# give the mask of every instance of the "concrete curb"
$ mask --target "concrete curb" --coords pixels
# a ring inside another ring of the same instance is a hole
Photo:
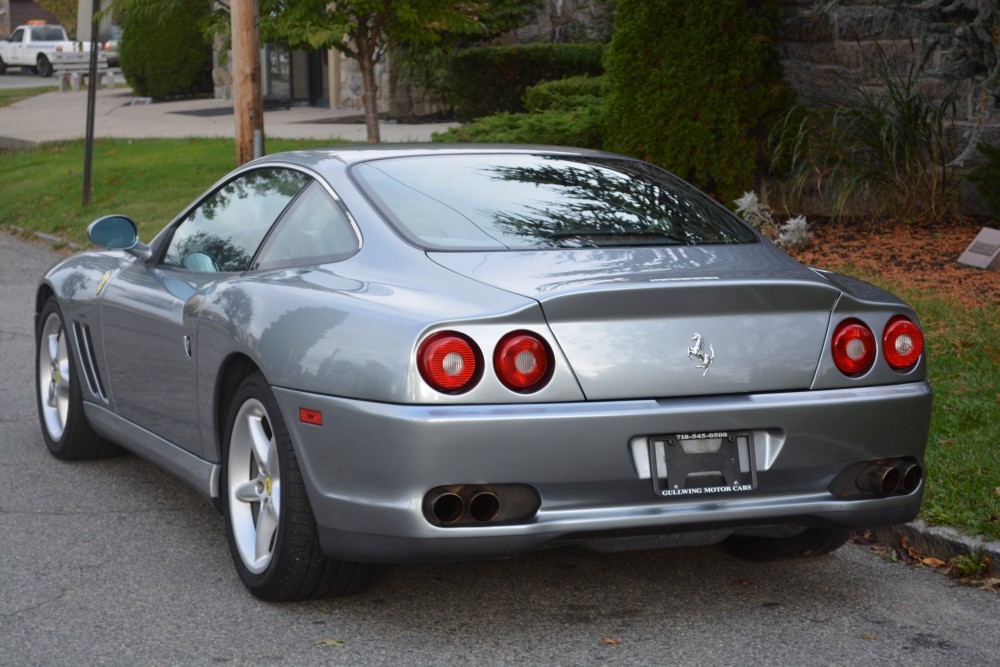
[[[871,529],[873,537],[881,543],[893,546],[899,546],[901,537],[906,537],[910,546],[915,547],[921,554],[947,560],[979,551],[988,556],[1000,570],[1000,541],[986,541],[978,537],[970,537],[951,527],[929,525],[920,518],[907,524]]]

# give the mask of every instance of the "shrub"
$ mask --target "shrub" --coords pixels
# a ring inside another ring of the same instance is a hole
[[[973,183],[977,192],[990,211],[995,216],[1000,217],[1000,146],[992,146],[980,144],[978,148],[986,158],[985,162],[972,169],[966,178]]]
[[[935,104],[921,92],[916,69],[911,66],[901,73],[887,63],[883,54],[874,65],[874,76],[845,88],[845,98],[818,104],[812,107],[798,106],[792,108],[775,128],[771,139],[773,167],[785,176],[792,197],[814,192],[835,218],[863,214],[879,219],[913,221],[923,218],[941,219],[957,212],[957,182],[952,161],[954,150],[947,131],[954,117],[954,101]]]
[[[601,63],[603,46],[593,44],[557,44],[545,43],[516,46],[491,46],[470,48],[458,52],[449,60],[447,76],[449,95],[459,118],[468,119],[500,112],[524,112],[522,98],[527,88],[544,80],[555,80],[581,74],[600,75],[603,71]]]
[[[433,140],[439,142],[529,143],[592,148],[600,148],[600,126],[602,114],[598,106],[566,110],[562,109],[552,109],[531,113],[502,113],[480,118],[471,123],[433,135]]]
[[[137,95],[160,99],[178,96],[191,96],[212,91],[212,51],[198,25],[209,18],[210,4],[200,0],[179,0],[175,2],[157,4],[157,11],[131,11],[127,15],[119,48],[123,75]]]
[[[557,81],[545,82],[524,91],[524,106],[529,109],[529,113],[514,113],[504,112],[480,118],[472,122],[433,136],[434,141],[451,142],[526,143],[599,148],[601,143],[600,129],[603,115],[603,101],[600,93],[603,86],[601,77],[579,76]]]
[[[673,0],[664,3],[645,0],[618,0],[614,35],[605,57],[608,85],[605,146],[610,150],[632,155],[663,166],[700,187],[722,201],[730,201],[752,186],[757,165],[763,163],[762,145],[770,122],[777,118],[791,99],[790,89],[781,82],[777,42],[780,13],[776,0]]]
[[[554,81],[546,81],[528,88],[525,92],[522,99],[524,108],[529,112],[555,108],[575,108],[581,106],[588,106],[595,100],[603,98],[604,94],[605,79],[603,76],[593,77],[585,74]]]

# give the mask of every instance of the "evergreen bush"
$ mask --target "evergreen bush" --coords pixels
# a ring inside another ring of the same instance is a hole
[[[527,88],[545,80],[556,80],[580,74],[600,75],[603,71],[602,60],[603,46],[598,44],[572,44],[542,43],[516,46],[496,46],[478,47],[462,50],[454,54],[448,64],[448,89],[458,117],[465,120],[501,112],[521,112],[525,110],[521,99]]]
[[[608,84],[605,148],[641,158],[669,169],[725,203],[752,189],[757,166],[764,164],[762,145],[769,125],[791,101],[791,91],[781,80],[777,38],[782,17],[776,0],[673,0],[664,3],[645,0],[618,0],[614,36],[605,56]]]
[[[136,11],[128,13],[119,47],[122,73],[136,95],[160,99],[172,97],[186,97],[212,92],[212,50],[198,26],[209,19],[210,4],[202,0],[178,0],[170,3],[162,3],[157,12]]]
[[[528,110],[527,114],[503,112],[479,118],[472,122],[433,136],[434,141],[449,142],[524,143],[599,148],[601,144],[600,132],[603,115],[603,78],[583,75],[562,80],[544,82],[525,90],[524,105]]]
[[[527,89],[522,98],[523,105],[526,111],[531,112],[554,108],[570,109],[575,107],[591,105],[595,99],[601,99],[604,95],[605,78],[601,76],[595,77],[584,74],[554,81],[545,81]]]

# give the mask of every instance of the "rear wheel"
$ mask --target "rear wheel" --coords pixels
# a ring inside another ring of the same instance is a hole
[[[3,60],[1,56],[0,59],[0,75],[2,75],[6,73],[7,65]]]
[[[52,75],[53,71],[53,67],[51,63],[45,55],[41,54],[38,57],[36,67],[36,71],[39,76],[48,77]]]
[[[222,473],[222,503],[231,555],[241,580],[254,595],[262,599],[274,601],[343,596],[362,590],[370,578],[373,566],[330,560],[321,551],[317,527],[291,441],[270,388],[262,374],[255,372],[244,380],[235,394],[226,431]]]
[[[56,299],[52,296],[42,310],[36,345],[36,394],[38,411],[44,439],[49,450],[56,458],[67,460],[94,458],[119,454],[122,450],[94,432],[85,416],[80,383],[77,374],[69,339],[69,331],[66,327]]]
[[[762,537],[743,535],[733,535],[722,542],[722,547],[731,554],[742,559],[758,561],[768,561],[825,555],[837,549],[849,540],[851,533],[848,531],[814,528],[794,536],[786,537]]]

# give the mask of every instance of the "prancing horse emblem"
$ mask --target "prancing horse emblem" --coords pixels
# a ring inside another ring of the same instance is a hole
[[[710,366],[714,358],[714,349],[710,344],[708,353],[705,352],[705,342],[703,336],[699,333],[695,333],[691,340],[695,341],[694,345],[688,348],[688,357],[693,360],[698,362],[697,368],[704,369],[703,376],[707,375]]]

